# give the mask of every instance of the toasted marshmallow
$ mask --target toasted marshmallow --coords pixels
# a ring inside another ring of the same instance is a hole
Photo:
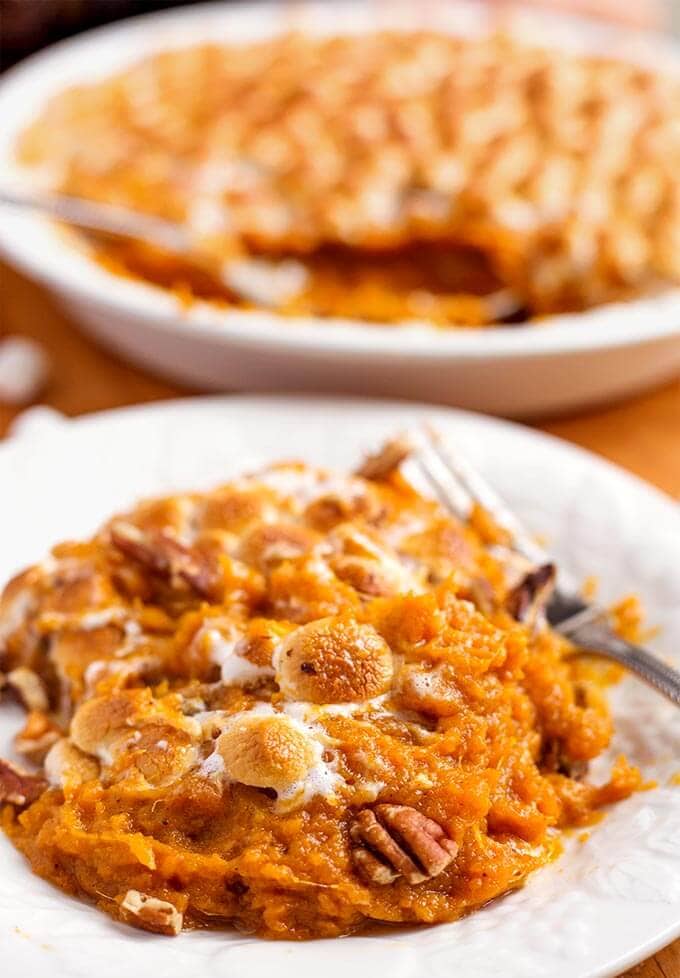
[[[83,752],[97,757],[105,765],[112,764],[117,754],[129,748],[131,736],[142,737],[140,730],[149,727],[156,728],[163,726],[182,733],[184,739],[195,739],[201,735],[201,726],[194,718],[182,715],[154,700],[149,690],[132,689],[105,696],[96,696],[84,702],[77,710],[71,723],[70,736],[73,743]]]
[[[84,753],[68,739],[62,738],[55,743],[46,756],[44,764],[45,775],[51,786],[63,788],[76,787],[99,776],[99,766],[93,758]]]
[[[137,712],[135,704],[131,697],[121,694],[108,697],[104,696],[94,697],[82,704],[73,717],[70,733],[73,744],[84,753],[100,757],[103,761],[108,759],[107,747],[113,736],[122,729],[131,726]]]
[[[320,745],[289,717],[282,714],[264,715],[244,713],[237,716],[219,737],[216,746],[224,761],[226,775],[233,780],[252,786],[273,789],[278,793],[286,792],[295,784],[304,780],[317,763]]]
[[[275,655],[276,678],[282,692],[290,700],[299,700],[319,704],[359,702],[378,696],[389,689],[393,673],[392,655],[389,647],[373,627],[344,617],[330,617],[312,622],[297,629],[281,643]]]

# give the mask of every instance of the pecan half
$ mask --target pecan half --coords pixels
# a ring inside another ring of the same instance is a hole
[[[149,570],[152,574],[166,579],[173,585],[180,583],[187,585],[199,595],[213,601],[218,596],[219,580],[217,569],[204,554],[184,544],[168,529],[146,532],[131,523],[119,521],[111,526],[110,533],[111,541],[116,548],[127,557]]]
[[[183,915],[172,903],[150,896],[130,888],[125,894],[120,904],[121,908],[134,918],[132,922],[144,929],[170,936],[175,936],[180,933],[183,923]]]
[[[409,806],[389,804],[379,804],[371,808],[366,808],[359,812],[350,827],[350,837],[357,847],[353,851],[353,861],[358,872],[369,882],[380,885],[390,884],[401,875],[411,884],[415,885],[437,876],[448,867],[458,852],[458,845],[448,837],[440,825]]]
[[[6,677],[7,686],[25,708],[30,711],[36,711],[47,712],[49,708],[48,695],[44,684],[39,675],[29,668],[21,666],[11,670]]]
[[[508,595],[507,604],[508,610],[515,619],[526,624],[531,628],[536,627],[540,621],[555,584],[556,572],[555,564],[547,563],[529,571],[513,589]]]
[[[43,777],[26,772],[4,759],[0,759],[0,803],[9,803],[21,807],[25,807],[37,799],[47,787],[47,783]]]
[[[377,481],[385,478],[398,468],[401,463],[412,453],[413,447],[405,437],[400,436],[386,442],[377,453],[367,456],[363,463],[358,467],[355,474],[366,479]]]

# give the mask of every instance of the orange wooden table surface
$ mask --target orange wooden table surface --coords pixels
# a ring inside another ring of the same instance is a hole
[[[69,415],[195,393],[180,389],[113,358],[77,332],[44,292],[6,267],[0,264],[0,290],[2,297],[0,334],[24,334],[38,339],[51,355],[53,367],[51,380],[41,401]],[[675,383],[631,401],[565,418],[537,424],[538,428],[569,440],[593,451],[631,471],[680,500],[680,382],[679,378]],[[626,974],[628,978],[680,978],[680,940]],[[17,412],[0,405],[0,437]]]

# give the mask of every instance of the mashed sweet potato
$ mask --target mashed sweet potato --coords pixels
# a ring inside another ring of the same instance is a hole
[[[111,916],[160,933],[176,934],[184,927],[236,927],[265,937],[295,939],[347,934],[368,921],[430,923],[452,920],[521,884],[560,851],[560,828],[588,823],[598,808],[639,788],[640,775],[621,758],[604,787],[584,780],[588,763],[608,745],[613,727],[601,687],[577,669],[564,642],[546,626],[539,606],[519,614],[517,567],[489,544],[495,527],[479,513],[465,526],[415,490],[400,468],[398,452],[356,475],[338,475],[295,463],[279,465],[208,492],[153,500],[108,523],[92,540],[59,544],[48,559],[9,582],[0,603],[0,651],[8,685],[30,710],[18,744],[40,769],[34,774],[0,763],[3,827],[37,873],[68,892],[87,898]]]

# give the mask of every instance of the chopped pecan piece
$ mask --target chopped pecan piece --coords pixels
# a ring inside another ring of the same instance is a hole
[[[458,852],[458,845],[448,837],[440,825],[409,806],[389,804],[378,804],[371,809],[367,808],[359,812],[350,828],[350,838],[357,845],[352,854],[357,871],[368,881],[380,885],[387,885],[402,875],[412,886],[437,876],[448,867]]]
[[[37,799],[47,787],[47,783],[43,777],[25,772],[8,761],[0,758],[0,803],[9,803],[21,807],[25,807]]]
[[[134,525],[126,522],[118,521],[111,526],[110,533],[112,543],[121,553],[146,568],[154,575],[165,578],[175,585],[181,582],[187,585],[199,595],[209,600],[213,600],[218,596],[219,580],[217,569],[203,553],[184,544],[168,529],[149,532],[144,532]]]
[[[180,933],[183,923],[183,914],[170,902],[146,895],[137,890],[129,889],[121,901],[121,908],[134,918],[133,922],[144,929],[170,936],[175,936]]]
[[[16,736],[14,740],[15,750],[36,764],[41,763],[50,749],[62,735],[60,728],[43,711],[31,711],[28,716],[24,727]]]
[[[533,629],[539,622],[555,585],[556,571],[555,564],[547,563],[529,571],[513,589],[508,596],[507,605],[509,611],[515,619],[526,624]]]
[[[47,712],[49,708],[48,695],[44,684],[39,675],[29,668],[21,666],[11,670],[6,677],[7,686],[25,708],[30,711],[36,711]]]
[[[401,463],[410,455],[413,447],[405,437],[401,436],[387,441],[376,454],[368,455],[356,471],[356,475],[369,480],[377,481],[385,478],[398,468]]]

